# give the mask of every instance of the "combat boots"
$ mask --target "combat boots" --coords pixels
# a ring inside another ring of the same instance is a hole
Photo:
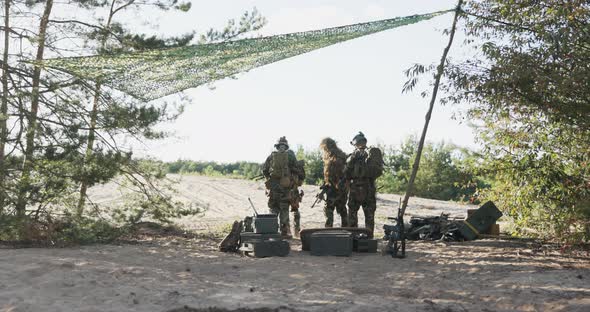
[[[293,212],[293,226],[294,230],[292,233],[293,237],[299,238],[299,233],[301,229],[300,226],[300,214],[298,210],[297,210]]]
[[[341,227],[348,227],[348,217],[345,213],[344,215],[341,215]]]
[[[281,225],[281,234],[282,238],[286,239],[290,239],[292,238],[290,224],[289,223]]]

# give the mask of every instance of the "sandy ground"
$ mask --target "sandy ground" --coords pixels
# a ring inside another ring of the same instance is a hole
[[[198,206],[207,208],[205,212],[197,216],[184,218],[176,221],[182,226],[192,230],[209,232],[216,231],[235,220],[242,220],[245,216],[254,214],[247,200],[250,197],[259,213],[268,213],[267,202],[263,181],[253,181],[188,175],[184,176],[172,175],[171,179],[179,182],[175,187],[177,193],[175,199]],[[478,208],[474,206],[450,202],[417,198],[411,198],[406,213],[407,219],[413,215],[438,215],[442,212],[447,212],[456,217],[466,217],[466,208]],[[318,186],[304,185],[302,188],[305,194],[301,206],[301,223],[303,228],[320,227],[324,225],[323,202],[318,204],[312,210],[311,207],[319,190]],[[401,195],[385,194],[378,194],[376,218],[376,228],[380,229],[387,218],[396,215]],[[108,184],[96,187],[90,190],[90,195],[93,201],[99,205],[112,205],[121,202],[121,195],[113,185]],[[364,224],[364,219],[359,211],[359,224]],[[335,222],[339,225],[339,219],[336,215]]]
[[[138,241],[117,244],[55,249],[0,249],[0,311],[414,311],[590,311],[590,258],[586,256],[563,255],[558,251],[528,242],[483,240],[467,243],[409,242],[407,259],[395,259],[377,254],[355,254],[351,257],[315,257],[301,251],[299,241],[291,240],[292,253],[287,257],[257,259],[216,252],[216,246],[220,239],[204,234],[193,238],[171,237],[144,238]],[[245,197],[251,196],[259,210],[263,210],[265,199],[261,184],[256,182],[190,176],[182,178],[179,188],[179,196],[208,205],[208,211],[199,218],[192,217],[180,221],[187,227],[203,230],[213,230],[250,213]],[[414,199],[409,208],[410,214],[435,215],[446,210],[457,216],[464,215],[466,207],[452,203]],[[309,210],[315,187],[304,187],[307,194],[302,209],[304,227],[313,227],[322,224],[322,209]],[[398,195],[379,195],[378,220],[384,221],[397,207]],[[93,190],[94,201],[106,203],[117,195],[110,187],[104,186]]]

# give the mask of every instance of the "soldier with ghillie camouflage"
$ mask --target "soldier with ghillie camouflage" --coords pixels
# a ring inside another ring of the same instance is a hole
[[[281,137],[275,145],[276,150],[269,155],[264,163],[262,172],[266,180],[267,195],[269,198],[268,203],[271,213],[277,214],[279,219],[281,235],[285,237],[290,237],[289,210],[291,193],[296,182],[294,181],[293,176],[299,176],[303,175],[299,171],[295,154],[289,148],[288,142],[285,137]]]
[[[351,141],[351,145],[355,146],[355,150],[349,156],[346,163],[345,172],[346,181],[349,186],[348,210],[349,216],[349,227],[358,227],[358,211],[362,205],[365,218],[365,227],[370,230],[370,238],[373,238],[374,226],[374,221],[376,206],[376,189],[375,180],[383,173],[383,159],[381,150],[377,148],[367,148],[367,140],[363,133],[359,132]]]
[[[334,219],[334,209],[340,215],[342,227],[348,227],[348,217],[346,203],[348,192],[344,172],[347,156],[342,150],[338,148],[336,142],[330,138],[325,138],[321,141],[320,148],[324,165],[324,185],[326,197],[325,199],[324,212],[326,218],[325,227],[333,227]]]

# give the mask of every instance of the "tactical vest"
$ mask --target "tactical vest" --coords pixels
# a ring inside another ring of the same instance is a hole
[[[363,151],[355,151],[352,156],[353,157],[352,170],[352,178],[366,178],[375,179],[382,175],[384,163],[382,153],[380,149],[375,147],[371,147]]]
[[[368,167],[366,162],[368,154],[364,151],[355,151],[352,156],[353,157],[352,162],[352,177],[357,179],[359,178],[363,178],[368,177]]]
[[[279,184],[283,187],[291,187],[291,174],[289,166],[289,155],[287,151],[283,152],[275,151],[272,155],[270,166],[270,174],[272,179],[279,180]]]

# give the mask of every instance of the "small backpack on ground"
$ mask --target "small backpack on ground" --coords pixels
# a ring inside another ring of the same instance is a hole
[[[234,221],[234,222],[230,231],[218,246],[219,251],[226,252],[237,252],[240,246],[240,234],[242,231],[244,226],[242,221]]]

